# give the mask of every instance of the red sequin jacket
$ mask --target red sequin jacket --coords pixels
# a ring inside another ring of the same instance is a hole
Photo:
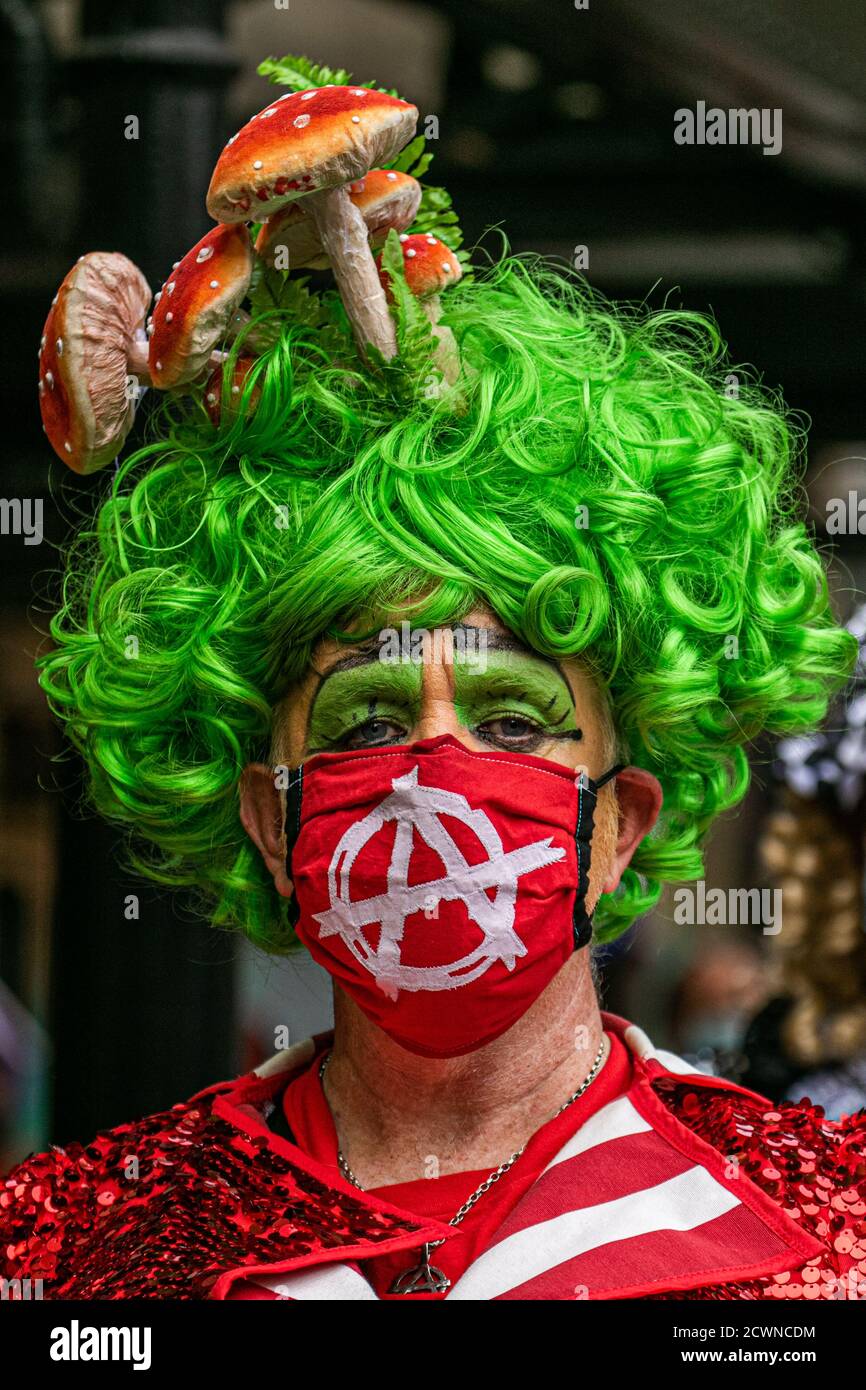
[[[866,1112],[832,1123],[807,1102],[776,1106],[732,1083],[690,1072],[680,1060],[655,1050],[640,1030],[606,1013],[605,1026],[618,1032],[634,1053],[634,1083],[626,1096],[611,1104],[600,1139],[612,1146],[631,1138],[634,1149],[605,1151],[630,1185],[623,1200],[572,1213],[568,1204],[568,1162],[584,1161],[592,1138],[579,1131],[577,1149],[549,1169],[538,1219],[550,1222],[552,1203],[562,1212],[563,1245],[543,1268],[531,1258],[532,1278],[518,1262],[531,1247],[532,1197],[542,1178],[526,1193],[515,1227],[518,1237],[482,1254],[463,1294],[460,1280],[449,1296],[480,1298],[854,1298],[866,1296]],[[292,1298],[292,1281],[311,1268],[328,1273],[361,1268],[365,1255],[410,1250],[449,1231],[437,1222],[419,1219],[346,1185],[270,1129],[265,1118],[288,1079],[306,1065],[327,1036],[319,1034],[239,1079],[212,1086],[167,1111],[98,1134],[91,1144],[52,1148],[18,1163],[0,1187],[0,1278],[39,1281],[45,1299],[225,1299],[235,1280],[285,1275],[283,1297]],[[622,1226],[623,1211],[639,1209],[639,1230]],[[318,1283],[316,1297],[346,1297]],[[589,1234],[595,1209],[604,1227]]]

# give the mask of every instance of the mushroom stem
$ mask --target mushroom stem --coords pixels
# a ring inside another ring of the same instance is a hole
[[[149,346],[147,338],[132,337],[127,352],[128,373],[138,378],[141,385],[149,387],[152,383],[148,363],[148,352]]]
[[[460,374],[460,359],[456,341],[450,328],[440,324],[441,310],[441,300],[439,294],[432,294],[421,299],[420,304],[433,329],[437,342],[437,347],[434,353],[434,361],[443,374],[445,386],[454,386]]]
[[[334,189],[319,191],[304,198],[305,206],[314,221],[324,250],[328,257],[345,309],[352,324],[360,350],[363,354],[370,343],[388,360],[397,354],[396,332],[369,244],[366,225],[362,214],[352,201],[347,186]]]

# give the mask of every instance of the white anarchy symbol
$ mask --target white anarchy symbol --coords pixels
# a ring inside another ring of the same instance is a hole
[[[410,772],[392,779],[392,790],[377,807],[347,829],[334,850],[328,873],[331,908],[314,916],[320,927],[320,938],[339,934],[356,959],[371,973],[386,996],[395,1000],[401,988],[408,991],[456,989],[474,980],[500,959],[510,971],[527,949],[514,930],[518,877],[565,858],[565,851],[547,838],[505,853],[499,834],[484,811],[471,808],[465,796],[441,788],[419,785],[417,764]],[[432,966],[406,966],[401,959],[401,944],[407,917],[435,903],[460,900],[484,936],[477,948],[451,963]],[[387,873],[387,892],[364,900],[350,900],[350,877],[359,852],[385,824],[397,821],[393,850]],[[439,856],[446,869],[445,877],[409,886],[408,877],[414,830]],[[487,853],[487,860],[471,866],[438,817],[445,813],[471,828]],[[374,950],[363,935],[363,928],[378,923],[381,927],[378,947]],[[484,890],[496,887],[493,900]]]

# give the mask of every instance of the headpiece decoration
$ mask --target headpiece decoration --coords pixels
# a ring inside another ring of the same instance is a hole
[[[218,224],[176,263],[151,305],[151,289],[141,271],[121,253],[93,252],[81,257],[61,285],[46,322],[40,351],[40,405],[45,432],[59,458],[82,475],[100,469],[116,457],[130,431],[141,387],[203,389],[205,409],[216,428],[223,417],[224,362],[233,343],[243,340],[227,371],[229,399],[239,396],[258,352],[273,344],[285,320],[353,335],[360,368],[376,371],[391,363],[435,396],[458,381],[459,363],[453,336],[439,321],[439,293],[464,275],[460,231],[446,191],[420,182],[433,158],[415,132],[418,110],[394,92],[292,56],[264,61],[258,70],[272,82],[292,88],[267,105],[230,138],[216,163],[207,196],[207,210]],[[295,271],[331,269],[338,293],[313,291]],[[251,313],[272,317],[267,328],[250,329]],[[255,390],[246,399],[247,410],[255,409]],[[344,357],[353,357],[349,343],[342,343]]]

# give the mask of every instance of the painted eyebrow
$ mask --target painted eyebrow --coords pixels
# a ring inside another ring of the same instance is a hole
[[[319,673],[319,679],[316,689],[316,696],[324,684],[335,674],[369,664],[378,659],[380,644],[377,638],[372,638],[360,645],[357,650],[338,660],[324,673]]]
[[[381,647],[378,637],[373,637],[361,644],[357,650],[338,660],[324,673],[317,673],[319,677],[309,708],[305,724],[305,739],[308,739],[317,702],[324,686],[331,677],[347,671],[371,665],[378,660]]]
[[[462,624],[455,624],[451,631],[459,631],[466,633],[486,632],[486,651],[510,652],[526,656],[548,665],[559,677],[575,703],[575,696],[570,683],[560,663],[554,658],[536,651],[528,646],[514,635],[490,630],[468,627]]]

